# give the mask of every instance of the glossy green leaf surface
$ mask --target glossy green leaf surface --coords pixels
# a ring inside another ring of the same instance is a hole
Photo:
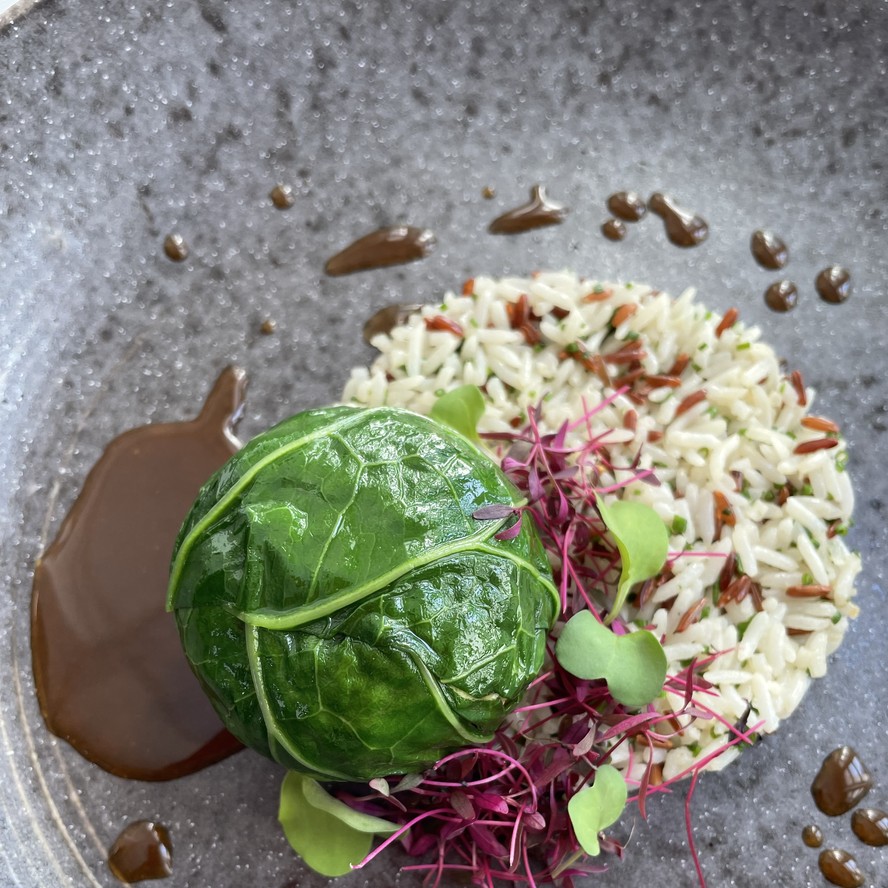
[[[457,747],[484,742],[518,701],[542,664],[546,636],[559,602],[544,552],[529,517],[515,540],[495,539],[507,520],[477,521],[471,513],[488,504],[516,502],[517,494],[496,465],[461,435],[428,418],[397,409],[335,407],[301,413],[253,440],[205,484],[180,532],[172,564],[168,606],[174,611],[186,655],[226,726],[242,741],[294,770],[323,779],[359,780],[420,770]]]

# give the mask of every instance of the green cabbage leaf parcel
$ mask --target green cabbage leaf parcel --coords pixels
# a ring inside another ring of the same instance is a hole
[[[338,406],[302,412],[254,439],[203,486],[179,533],[173,556],[168,597],[187,658],[224,724],[240,741],[297,772],[319,780],[360,780],[419,771],[454,749],[485,743],[518,702],[542,666],[547,635],[558,613],[559,599],[545,553],[529,515],[513,512],[520,496],[495,463],[463,434],[432,419],[399,409]],[[472,516],[484,508],[498,516],[484,521]]]

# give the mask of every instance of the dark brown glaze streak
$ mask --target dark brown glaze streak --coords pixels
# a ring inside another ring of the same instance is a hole
[[[686,248],[692,247],[700,244],[707,238],[709,231],[708,225],[704,219],[698,215],[680,208],[668,196],[656,191],[649,199],[648,209],[663,220],[667,237],[674,245]]]
[[[331,276],[338,276],[371,269],[406,263],[420,259],[429,254],[436,244],[436,238],[430,230],[412,226],[399,225],[379,229],[358,239],[328,260],[325,266],[326,273]]]
[[[552,201],[547,197],[544,186],[537,184],[532,187],[530,194],[530,201],[499,216],[490,223],[488,231],[494,234],[516,234],[542,227],[562,223],[569,211],[564,205]]]
[[[636,191],[620,191],[612,194],[607,198],[607,209],[617,218],[626,222],[638,222],[646,215],[647,207],[643,199]]]

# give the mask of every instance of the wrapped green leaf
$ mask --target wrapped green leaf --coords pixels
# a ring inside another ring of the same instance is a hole
[[[485,521],[472,517],[478,509],[494,504],[515,504],[518,494],[494,463],[461,434],[426,417],[390,408],[361,409],[342,406],[302,412],[253,440],[204,485],[178,536],[172,564],[168,608],[174,611],[186,656],[227,728],[249,746],[302,773],[324,780],[358,780],[419,770],[453,749],[487,741],[541,667],[547,633],[556,616],[559,598],[531,518],[512,514]],[[496,537],[518,519],[524,524],[510,540]]]

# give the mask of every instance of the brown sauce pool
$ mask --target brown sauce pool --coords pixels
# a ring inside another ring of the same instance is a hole
[[[686,248],[695,246],[703,242],[707,238],[709,231],[708,225],[704,219],[698,215],[679,207],[668,196],[656,191],[650,198],[648,204],[649,210],[662,219],[668,240],[675,245]]]
[[[544,186],[537,184],[532,187],[530,194],[530,199],[527,203],[513,209],[499,216],[490,223],[488,231],[494,234],[516,234],[542,227],[562,223],[566,217],[569,210],[563,205],[552,201],[547,197]]]
[[[168,830],[164,825],[151,821],[141,820],[128,824],[115,841],[109,851],[108,864],[113,874],[122,882],[128,883],[165,878],[172,875],[172,845]]]
[[[337,276],[399,264],[403,264],[423,258],[431,252],[436,243],[436,238],[430,230],[412,226],[400,225],[380,229],[360,238],[329,259],[325,266],[326,273],[331,276]]]
[[[242,746],[222,726],[185,659],[173,618],[165,611],[169,559],[180,526],[200,487],[240,446],[232,431],[243,407],[245,373],[230,367],[219,376],[198,418],[188,422],[151,425],[128,431],[112,441],[89,474],[57,537],[36,564],[31,613],[33,668],[40,707],[48,729],[71,744],[81,755],[117,776],[144,780],[166,780],[192,773],[237,751]]]

